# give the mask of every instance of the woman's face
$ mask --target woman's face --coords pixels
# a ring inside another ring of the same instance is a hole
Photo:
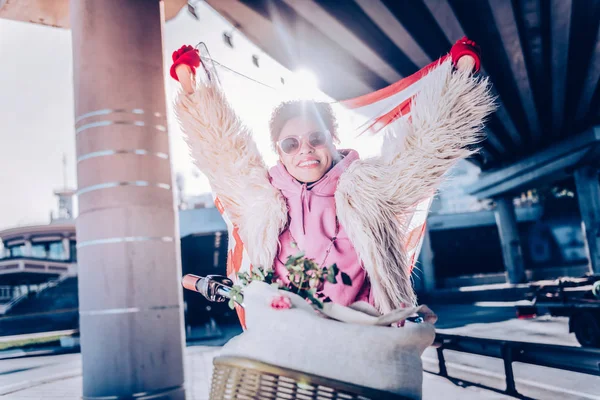
[[[292,176],[299,181],[305,183],[310,183],[315,182],[322,178],[329,170],[333,164],[334,155],[336,151],[333,145],[330,133],[317,123],[311,120],[297,117],[288,120],[281,130],[277,144],[277,148],[281,162]]]

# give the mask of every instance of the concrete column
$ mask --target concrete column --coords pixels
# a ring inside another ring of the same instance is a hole
[[[498,229],[502,250],[503,258],[508,277],[509,283],[521,283],[526,282],[526,278],[519,234],[517,227],[517,220],[512,197],[494,199],[496,203],[495,216],[496,222]]]
[[[70,260],[70,244],[68,236],[62,238],[62,244],[64,255],[65,260]]]
[[[436,288],[435,266],[434,261],[434,253],[431,244],[429,228],[426,229],[419,257],[418,269],[419,267],[418,275],[419,273],[422,283],[422,290],[426,293],[433,292]]]
[[[167,127],[162,48],[163,4],[157,0],[70,0],[70,12],[73,43],[75,118],[79,214],[77,221],[80,320],[84,399],[159,398],[184,400],[183,335],[183,317],[179,244],[174,207]]]
[[[600,274],[600,188],[599,173],[598,169],[590,167],[583,167],[575,171],[574,176],[575,180],[580,211],[582,219],[582,227],[586,244],[590,268],[590,272]]]
[[[26,237],[24,241],[24,252],[23,252],[25,257],[29,257],[32,256],[32,243],[30,238],[28,237]]]

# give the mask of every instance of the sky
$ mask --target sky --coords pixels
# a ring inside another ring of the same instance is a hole
[[[0,19],[0,121],[0,230],[16,226],[48,223],[50,211],[57,209],[53,190],[63,187],[63,157],[66,157],[66,183],[68,187],[76,188],[76,179],[71,40],[71,31]],[[206,43],[212,57],[220,63],[280,90],[269,89],[218,67],[218,72],[229,100],[241,117],[253,130],[255,139],[267,163],[272,166],[277,160],[270,147],[267,123],[271,111],[281,100],[298,97],[323,99],[329,99],[317,89],[318,81],[306,79],[306,74],[295,71],[288,71],[255,46],[204,2],[199,2],[196,10],[198,21],[184,8],[177,17],[165,24],[164,39],[165,70],[167,74],[172,52],[184,44]],[[184,175],[186,195],[202,194],[210,190],[207,180],[195,170],[177,123],[172,114],[172,102],[179,84],[165,75],[169,113],[169,129],[173,172]],[[361,148],[361,156],[375,155],[379,150],[380,141],[343,135],[362,123],[360,117],[340,112],[338,116],[343,147]],[[234,48],[229,48],[223,41],[223,32],[232,33]],[[260,68],[256,67],[252,62],[252,55],[258,55]],[[281,85],[280,76],[285,79],[286,85]]]

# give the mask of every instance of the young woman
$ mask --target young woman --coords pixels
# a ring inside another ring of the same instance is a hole
[[[357,151],[336,149],[338,135],[336,121],[329,105],[315,102],[291,102],[282,104],[274,111],[270,125],[270,135],[280,162],[268,171],[249,131],[240,121],[218,87],[195,81],[195,69],[201,63],[197,52],[188,45],[173,54],[172,76],[182,82],[183,89],[176,102],[176,112],[198,167],[206,175],[239,232],[253,265],[274,269],[276,276],[286,282],[285,260],[300,249],[322,267],[335,264],[353,280],[351,286],[325,284],[322,293],[338,304],[347,305],[360,300],[368,301],[384,313],[416,302],[410,275],[410,267],[402,245],[407,228],[405,216],[423,199],[432,195],[440,184],[445,173],[459,160],[472,154],[471,146],[479,141],[484,119],[494,109],[487,82],[470,76],[479,66],[479,52],[473,42],[464,39],[453,46],[450,59],[433,69],[423,78],[423,88],[412,101],[410,123],[398,119],[388,129],[381,157],[361,160]],[[182,64],[188,74],[180,74]]]

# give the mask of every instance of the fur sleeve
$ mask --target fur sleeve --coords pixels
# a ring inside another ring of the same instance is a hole
[[[373,192],[390,207],[394,214],[402,215],[423,199],[433,195],[442,182],[444,174],[460,160],[466,158],[475,152],[472,146],[481,141],[485,119],[494,109],[494,100],[490,92],[488,81],[463,72],[454,71],[450,59],[430,72],[424,79],[422,88],[413,100],[411,108],[410,121],[403,119],[398,120],[388,127],[381,156],[367,160],[359,165],[354,172],[355,183],[367,187],[366,192]]]
[[[467,73],[453,72],[451,63],[447,60],[425,76],[422,88],[413,100],[410,123],[404,119],[398,120],[389,128],[384,142],[382,156],[354,162],[340,178],[336,193],[336,201],[339,217],[361,258],[370,277],[375,303],[382,313],[416,301],[411,281],[409,264],[404,249],[397,244],[405,242],[406,226],[404,216],[421,200],[432,195],[441,183],[444,175],[457,161],[470,155],[473,151],[469,147],[479,142],[484,120],[494,109],[487,80],[476,78]]]
[[[253,264],[270,268],[276,253],[278,235],[285,225],[287,209],[279,191],[270,184],[267,169],[249,130],[241,121],[225,98],[223,92],[216,86],[208,86],[200,83],[195,92],[189,95],[180,92],[175,104],[175,111],[197,167],[206,175],[212,188],[223,204],[233,224],[239,227],[240,237],[244,243]],[[264,217],[272,214],[271,218]]]

